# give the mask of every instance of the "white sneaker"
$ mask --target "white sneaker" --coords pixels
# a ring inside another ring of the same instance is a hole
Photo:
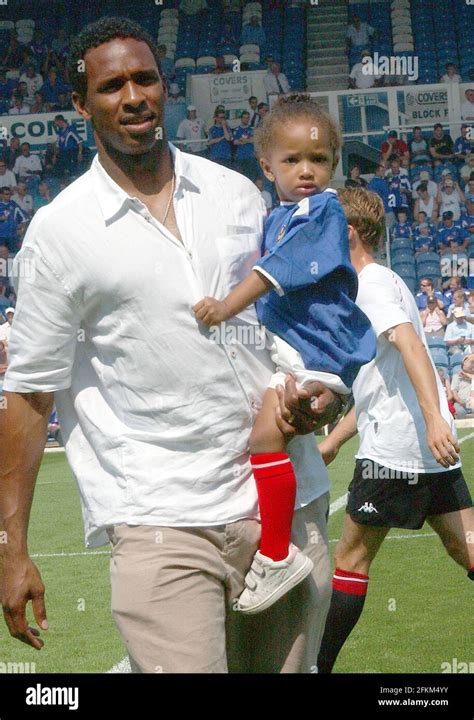
[[[301,582],[312,570],[314,566],[312,560],[306,556],[295,545],[290,544],[289,553],[286,559],[279,561],[274,561],[257,551],[250,569],[245,578],[246,587],[238,599],[238,610],[245,614],[252,614],[260,612],[268,608],[290,590]]]

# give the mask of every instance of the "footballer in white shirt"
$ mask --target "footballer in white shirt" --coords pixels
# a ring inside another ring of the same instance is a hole
[[[351,260],[359,275],[359,289],[356,302],[370,319],[377,337],[376,359],[362,367],[353,385],[354,407],[319,446],[326,465],[333,461],[343,443],[358,433],[360,442],[353,479],[349,487],[349,496],[342,536],[336,548],[332,599],[318,661],[318,673],[330,673],[342,646],[360,617],[367,592],[369,568],[390,528],[420,529],[426,520],[438,535],[453,559],[466,570],[469,579],[474,580],[474,545],[467,540],[474,534],[474,513],[470,494],[462,473],[455,427],[440,380],[430,356],[418,310],[414,298],[402,279],[391,270],[376,263],[373,256],[384,230],[384,210],[380,197],[359,187],[338,191],[348,220]]]

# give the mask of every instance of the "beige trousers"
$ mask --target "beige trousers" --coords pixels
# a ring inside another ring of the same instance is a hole
[[[272,607],[258,615],[246,617],[234,610],[234,601],[242,591],[244,579],[259,543],[260,525],[256,520],[242,520],[222,526],[191,528],[116,525],[108,530],[112,548],[111,566],[112,614],[127,648],[133,672],[154,673],[219,673],[236,672],[269,673],[303,673],[316,672],[317,657],[331,594],[330,564],[326,529],[329,495],[325,495],[294,513],[293,542],[310,556],[315,566],[313,573]]]

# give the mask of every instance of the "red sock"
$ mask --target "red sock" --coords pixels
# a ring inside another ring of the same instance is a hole
[[[296,479],[291,461],[285,452],[250,455],[250,459],[257,488],[261,518],[261,535],[260,552],[275,561],[287,558],[291,535],[291,530],[296,492]]]
[[[351,595],[367,595],[369,576],[362,574],[346,571],[336,567],[333,578],[332,583],[333,589]]]

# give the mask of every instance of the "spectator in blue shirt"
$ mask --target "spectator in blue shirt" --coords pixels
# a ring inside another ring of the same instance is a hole
[[[67,88],[58,76],[56,69],[51,68],[48,73],[48,78],[44,83],[41,89],[41,93],[44,101],[47,105],[49,107],[59,102],[59,94],[63,92],[67,92]]]
[[[244,110],[241,115],[241,124],[235,128],[233,132],[233,142],[236,147],[235,161],[237,166],[236,169],[250,179],[254,181],[258,174],[259,168],[255,157],[253,136],[255,131],[250,125],[250,113]]]
[[[458,222],[462,229],[470,235],[474,235],[474,200],[471,198],[466,198],[465,202],[466,210],[461,216]]]
[[[389,194],[388,183],[385,179],[385,166],[381,164],[376,167],[374,176],[370,181],[367,189],[374,192],[380,196],[383,202],[386,218],[386,225],[389,231],[395,221],[395,216],[393,210],[389,202]]]
[[[454,160],[461,165],[465,162],[471,153],[472,152],[472,148],[470,140],[467,137],[468,128],[471,127],[467,124],[463,124],[461,127],[461,135],[455,141],[453,150],[454,154]]]
[[[218,110],[214,117],[214,124],[208,129],[208,144],[210,147],[210,159],[227,167],[232,167],[232,133],[227,124],[225,117],[225,112]]]
[[[431,252],[436,251],[435,241],[432,235],[430,235],[430,229],[428,223],[422,223],[419,227],[419,234],[416,235],[415,240],[415,254],[418,255],[425,252]]]
[[[454,239],[457,243],[460,251],[465,251],[466,249],[469,238],[469,233],[453,221],[453,211],[445,211],[442,216],[442,225],[439,227],[436,240],[440,254],[447,253],[450,249],[450,241]]]
[[[394,156],[390,161],[391,171],[387,177],[389,193],[389,202],[395,212],[403,208],[408,211],[409,204],[411,197],[411,186],[407,175],[401,174],[400,167],[400,159]]]
[[[160,66],[162,72],[168,84],[175,76],[174,64],[173,60],[166,55],[167,51],[167,46],[164,44],[160,44],[157,49]]]
[[[78,164],[82,162],[83,145],[83,141],[73,124],[68,124],[63,115],[59,114],[55,116],[54,122],[57,135],[57,140],[55,154],[55,159],[52,161],[55,166],[56,174],[61,177],[65,175],[70,176],[77,172]]]
[[[262,54],[262,49],[265,45],[266,37],[265,32],[260,23],[257,15],[251,16],[250,23],[243,26],[241,38],[241,44],[255,44],[259,46]]]
[[[419,210],[416,216],[416,222],[413,227],[413,233],[415,237],[421,234],[420,229],[421,225],[425,223],[428,225],[429,230],[428,234],[433,236],[433,238],[436,236],[437,226],[429,220],[426,212],[422,210]]]
[[[18,249],[18,237],[21,225],[27,222],[28,218],[26,214],[22,211],[19,205],[11,199],[11,189],[6,186],[0,189],[0,244],[8,248],[9,253],[15,253]]]
[[[406,210],[400,209],[397,213],[397,222],[393,225],[392,230],[392,238],[406,238],[413,239],[413,234],[412,228],[408,220],[408,216]]]
[[[0,70],[0,114],[8,114],[8,111],[11,105],[12,99],[17,87],[17,82],[11,79],[6,79],[6,71],[3,67]]]
[[[424,310],[427,305],[427,298],[434,295],[438,302],[438,306],[443,310],[445,306],[445,300],[442,292],[434,290],[433,279],[425,276],[420,279],[420,291],[415,296],[416,303],[419,310]]]

